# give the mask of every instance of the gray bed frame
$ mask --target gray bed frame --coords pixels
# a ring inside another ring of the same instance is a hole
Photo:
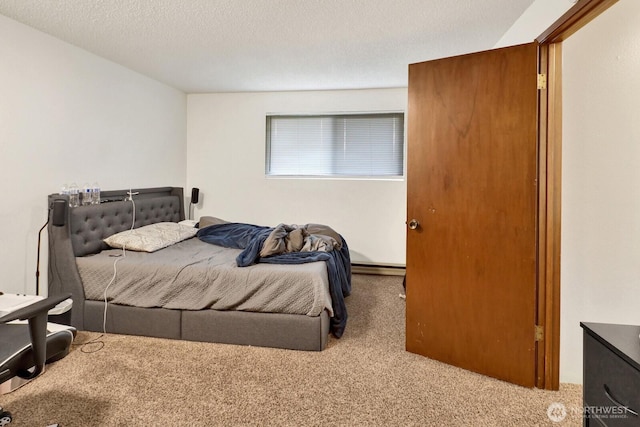
[[[86,300],[83,286],[74,258],[94,254],[108,247],[101,239],[130,228],[133,217],[133,203],[125,200],[129,191],[135,193],[135,228],[158,222],[179,222],[185,218],[183,189],[178,186],[101,192],[102,203],[98,205],[80,206],[66,209],[63,226],[53,226],[54,205],[59,198],[68,202],[68,195],[49,194],[49,225],[48,229],[49,245],[48,292],[50,296],[67,293],[72,293],[73,305],[68,323],[79,330],[103,332],[104,301]],[[173,310],[161,308],[146,308],[109,304],[106,328],[106,332],[113,333],[210,342],[303,350],[320,351],[326,347],[329,331],[329,317],[326,310],[319,316],[234,311],[202,310]]]

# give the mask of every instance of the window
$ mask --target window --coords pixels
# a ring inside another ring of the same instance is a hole
[[[271,115],[266,117],[266,176],[343,177],[403,177],[404,151],[404,113],[373,113],[368,114],[316,115]]]

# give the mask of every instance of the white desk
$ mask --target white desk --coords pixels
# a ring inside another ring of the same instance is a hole
[[[45,298],[41,296],[20,294],[13,294],[3,293],[0,297],[0,317],[36,302]],[[72,299],[70,298],[61,302],[48,312],[49,315],[57,315],[62,314],[70,310],[72,305]]]

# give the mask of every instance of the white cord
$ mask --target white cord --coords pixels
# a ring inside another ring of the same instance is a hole
[[[130,201],[131,201],[133,206],[132,221],[132,225],[130,230],[132,230],[134,229],[135,221],[135,216],[136,210],[135,203],[133,198],[133,194],[138,194],[137,192],[132,194],[130,190]]]
[[[107,309],[108,306],[107,291],[114,282],[116,278],[117,272],[117,262],[126,257],[126,250],[123,244],[122,253],[122,257],[117,257],[113,264],[113,268],[114,272],[110,282],[109,282],[104,291],[104,300],[105,306],[104,304],[103,321],[103,333],[106,334]]]
[[[112,284],[114,283],[117,276],[117,263],[122,259],[126,258],[126,248],[123,243],[122,251],[122,255],[117,257],[113,264],[113,268],[114,272],[112,277],[110,281],[106,287],[104,291],[104,300],[103,325],[103,333],[106,334],[107,309],[108,307],[107,291]],[[135,203],[133,199],[133,195],[139,193],[132,193],[130,188],[129,194],[129,199],[132,203],[133,207],[132,220],[132,224],[130,230],[133,230],[135,225],[135,216],[136,210]]]

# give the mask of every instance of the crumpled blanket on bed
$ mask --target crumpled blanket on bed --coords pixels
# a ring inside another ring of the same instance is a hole
[[[260,257],[264,257],[286,253],[295,252],[308,252],[315,251],[328,252],[335,249],[340,249],[342,245],[342,240],[340,236],[328,226],[313,224],[307,224],[302,226],[296,225],[279,224],[270,233],[265,240],[259,253]]]
[[[330,329],[335,338],[340,338],[344,331],[347,319],[347,312],[344,298],[351,293],[351,268],[349,251],[345,240],[329,227],[317,224],[308,224],[304,226],[289,226],[282,224],[275,228],[242,223],[226,223],[208,226],[199,230],[196,236],[202,241],[225,247],[243,249],[236,259],[237,265],[242,267],[260,263],[297,264],[320,261],[325,261],[329,279],[329,288],[334,313],[330,321]],[[302,251],[306,244],[309,250]],[[288,249],[301,248],[294,251]],[[304,239],[306,233],[307,240]]]

